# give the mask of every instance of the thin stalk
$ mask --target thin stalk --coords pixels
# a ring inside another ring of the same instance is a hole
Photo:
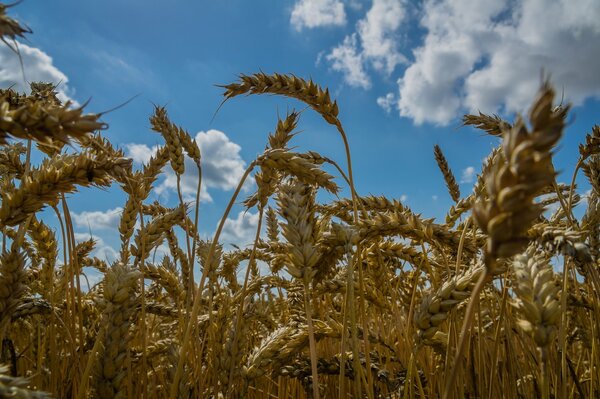
[[[232,348],[236,348],[239,337],[238,333],[241,328],[241,323],[245,305],[245,297],[252,263],[255,262],[255,257],[257,245],[260,236],[260,232],[262,227],[262,223],[264,208],[260,206],[259,214],[259,218],[252,250],[246,270],[245,277],[241,292],[240,304],[237,311]],[[229,383],[228,392],[231,392],[234,368],[238,365],[235,363],[235,359],[231,359],[231,363],[229,373]]]
[[[191,254],[192,247],[190,244],[190,236],[186,230],[185,239],[185,244],[187,251],[188,259],[188,263],[191,263],[192,259],[192,252]],[[179,198],[179,205],[184,206],[185,206],[184,202],[183,201],[183,196],[181,193],[181,176],[178,174],[176,174],[177,178],[177,195]]]
[[[541,399],[549,399],[550,395],[549,394],[549,384],[547,366],[547,351],[545,347],[539,347],[538,349],[540,356],[541,392]],[[561,396],[566,399],[566,393],[564,391],[565,396]],[[566,391],[566,384],[564,384],[565,391]]]
[[[197,319],[200,306],[200,300],[202,291],[208,272],[208,268],[204,268],[198,288],[197,288],[192,307],[190,316],[186,325],[183,342],[179,354],[176,371],[169,393],[169,399],[176,399],[178,392],[178,387],[182,374],[185,355],[188,353],[191,343],[191,337],[193,328]],[[258,162],[255,160],[246,169],[221,219],[210,248],[207,258],[208,260],[212,259],[220,235],[226,220],[245,181]],[[209,317],[213,313],[209,311]]]
[[[315,339],[314,334],[314,328],[312,319],[311,304],[310,306],[309,294],[310,290],[309,283],[306,277],[304,277],[304,299],[307,322],[309,341],[309,345],[311,365],[312,383],[313,398],[318,399],[320,398],[318,375],[317,364],[317,356]]]
[[[493,381],[493,375],[497,372],[496,367],[498,354],[499,340],[502,325],[504,317],[504,311],[507,300],[508,291],[508,287],[505,285],[503,289],[502,300],[500,308],[500,313],[498,322],[496,326],[496,330],[494,336],[494,346],[492,354],[492,361],[490,369],[489,378],[488,399],[492,399],[492,396],[494,384],[490,383]]]
[[[147,374],[146,370],[147,364],[147,328],[146,323],[145,280],[144,274],[142,272],[140,276],[141,294],[141,302],[140,325],[140,333],[142,337],[142,362],[143,366],[142,375],[142,387],[147,387]],[[144,230],[145,226],[141,202],[138,202],[139,208],[138,210],[140,219],[140,231]],[[146,253],[145,240],[141,240],[141,246],[140,251],[142,260],[146,258],[145,251]],[[146,396],[146,391],[144,388],[142,396]],[[138,265],[139,269],[144,265]]]
[[[355,378],[355,384],[356,394],[360,396],[361,388],[360,390],[361,377],[363,377],[362,367],[360,365],[356,316],[354,305],[354,271],[356,263],[360,262],[360,256],[355,255],[350,262],[347,277],[347,286],[346,295],[350,313],[350,326],[352,339],[353,365],[358,378]],[[351,158],[349,144],[344,130],[339,121],[336,125],[337,129],[341,136],[343,141],[348,167],[348,178],[352,197],[354,224],[358,225],[359,218],[358,213],[358,200],[354,183]],[[344,376],[345,370],[346,351],[343,347],[341,351],[342,354],[341,359],[340,376]],[[361,298],[365,297],[363,292],[360,293]],[[359,289],[362,283],[359,282]]]
[[[468,332],[471,325],[475,307],[479,301],[479,297],[491,273],[490,273],[496,260],[486,259],[486,266],[474,288],[467,307],[460,335],[459,342],[453,362],[453,366],[450,371],[450,377],[447,379],[443,395],[443,399],[448,399],[455,384],[464,350],[465,350]]]
[[[195,202],[194,230],[192,246],[192,250],[190,264],[190,278],[188,290],[191,300],[193,301],[195,283],[194,280],[194,268],[196,253],[196,249],[199,238],[197,232],[198,232],[199,214],[200,199],[202,179],[202,168],[200,163],[197,164],[198,172],[198,181]]]
[[[75,399],[83,399],[87,396],[86,393],[88,381],[94,364],[95,358],[98,351],[99,350],[103,340],[102,337],[104,336],[105,326],[103,326],[98,331],[94,345],[88,356],[88,359],[82,376],[81,383],[79,387],[76,391]]]
[[[567,303],[569,276],[569,267],[570,263],[566,258],[564,261],[563,280],[563,284],[561,296],[561,323],[559,329],[559,347],[561,351],[561,393],[562,397],[566,397],[567,393],[567,363],[566,358],[567,342],[566,332],[568,320],[567,317]],[[545,353],[541,354],[545,356]]]

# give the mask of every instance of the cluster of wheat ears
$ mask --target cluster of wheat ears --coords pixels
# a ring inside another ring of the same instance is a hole
[[[299,100],[324,118],[341,137],[347,156],[347,168],[315,152],[296,153],[290,145],[301,114],[292,111],[278,121],[263,153],[251,162],[231,199],[212,241],[202,241],[198,235],[199,203],[184,203],[179,189],[179,205],[172,208],[147,200],[162,169],[172,168],[178,179],[184,174],[185,157],[192,158],[202,177],[202,154],[195,140],[170,120],[164,107],[156,107],[149,123],[166,142],[140,170],[99,133],[107,127],[99,117],[57,99],[54,85],[34,82],[28,95],[8,88],[0,90],[0,227],[2,235],[0,262],[0,398],[297,398],[398,398],[455,397],[466,398],[599,397],[600,281],[598,262],[600,234],[600,128],[595,125],[580,147],[572,184],[558,184],[551,157],[564,129],[569,107],[554,105],[555,92],[544,82],[526,117],[519,117],[511,124],[494,115],[466,115],[463,121],[499,138],[499,145],[485,161],[471,194],[463,197],[440,147],[433,152],[454,203],[442,224],[422,217],[400,202],[383,197],[361,196],[353,183],[350,152],[335,100],[317,84],[294,76],[257,73],[223,87],[225,101],[240,95],[277,95]],[[121,243],[119,260],[111,264],[92,256],[95,241],[76,242],[68,204],[78,187],[119,185],[127,195],[119,225]],[[245,180],[254,177],[257,190],[242,203],[257,210],[260,218],[252,247],[225,251],[218,240],[224,224]],[[29,31],[6,14],[6,6],[0,6],[0,35],[18,53],[15,39]],[[571,210],[581,200],[574,183],[580,169],[592,186],[583,217],[577,219]],[[352,196],[321,204],[315,198],[320,189],[337,194],[339,187],[324,166],[337,174]],[[96,268],[103,278],[89,290],[83,289],[84,267]],[[56,231],[41,220],[40,211],[54,212],[61,226]],[[166,240],[170,254],[157,261],[152,252]],[[31,163],[33,150],[43,159],[38,165]],[[551,216],[543,211],[551,203],[558,209]]]

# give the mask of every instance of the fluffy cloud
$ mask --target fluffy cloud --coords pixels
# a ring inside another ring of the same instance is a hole
[[[474,181],[475,175],[475,169],[473,166],[469,166],[462,171],[460,183],[462,184],[465,183],[471,183]]]
[[[121,215],[123,209],[120,207],[103,212],[101,211],[84,211],[80,213],[73,212],[71,216],[74,222],[75,226],[79,228],[90,229],[93,231],[100,230],[114,229],[118,228]]]
[[[235,244],[241,247],[252,245],[254,240],[258,223],[259,214],[250,212],[240,211],[236,218],[227,218],[222,231],[220,241],[226,244]]]
[[[375,69],[384,71],[389,74],[393,72],[396,66],[407,59],[398,51],[397,34],[398,29],[405,18],[405,11],[402,2],[398,0],[374,0],[371,8],[367,13],[364,19],[360,20],[357,25],[357,29],[360,37],[363,50],[363,55],[367,60],[371,62]]]
[[[15,90],[23,92],[29,92],[29,84],[25,82],[37,82],[41,81],[57,85],[58,96],[61,101],[72,100],[69,95],[73,91],[67,86],[68,80],[67,76],[54,65],[51,57],[39,49],[22,43],[18,43],[18,48],[20,52],[23,64],[22,70],[18,55],[5,44],[0,44],[0,87],[8,87],[12,86]]]
[[[331,66],[333,70],[340,72],[344,75],[344,80],[350,85],[356,87],[361,87],[367,89],[372,85],[364,67],[363,55],[358,52],[357,38],[356,33],[345,38],[343,42],[332,50],[325,58],[331,62]]]
[[[223,190],[230,190],[235,188],[241,179],[245,170],[245,163],[240,154],[241,147],[229,139],[225,133],[212,129],[206,132],[202,131],[196,134],[195,139],[199,146],[202,156],[202,187],[201,198],[207,201],[213,201],[207,189],[216,188]],[[198,174],[197,168],[193,161],[186,157],[185,172],[181,179],[182,194],[188,199],[195,197],[197,188]],[[134,144],[126,144],[127,155],[137,162],[147,162],[152,155],[157,151],[158,146],[151,147],[144,144]],[[155,187],[158,194],[168,193],[177,189],[177,179],[175,173],[168,166],[164,171],[164,179]]]
[[[600,23],[600,2],[593,0],[580,0],[576,6],[565,0],[483,0],[474,2],[470,0],[427,0],[417,3],[410,3],[403,0],[374,0],[371,7],[348,36],[325,56],[334,70],[340,72],[349,86],[371,88],[371,72],[376,71],[388,75],[393,74],[398,65],[407,65],[399,75],[397,103],[393,103],[387,95],[376,100],[383,109],[397,107],[401,116],[412,119],[416,124],[428,123],[447,125],[465,112],[508,113],[526,111],[539,86],[542,72],[550,76],[553,84],[560,90],[564,89],[565,100],[579,106],[588,98],[600,98]],[[400,44],[409,43],[401,37],[409,37],[416,46],[412,48],[400,48]],[[422,36],[411,36],[418,31],[424,32]],[[412,52],[410,62],[404,55]]]
[[[313,28],[325,26],[340,26],[346,24],[346,16],[343,3],[338,0],[300,0],[296,2],[292,11],[290,22],[298,32],[304,28]]]
[[[600,15],[600,3],[592,0],[580,1],[576,7],[566,1],[523,0],[507,1],[486,0],[477,2],[462,0],[424,1],[421,26],[427,31],[423,45],[413,51],[415,59],[399,81],[400,115],[414,119],[417,124],[428,122],[445,125],[449,123],[463,111],[503,112],[524,111],[538,88],[542,70],[551,75],[553,84],[565,90],[565,99],[579,105],[588,97],[598,97],[600,93],[600,76],[597,72],[600,68],[600,20],[594,16]]]
[[[370,79],[365,70],[369,66],[388,75],[392,73],[397,65],[406,62],[406,58],[398,51],[398,30],[406,15],[403,2],[398,0],[374,0],[372,6],[363,18],[356,24],[356,32],[345,37],[344,41],[333,49],[326,57],[331,63],[332,69],[343,73],[345,81],[350,85],[367,89],[371,86]]]
[[[393,107],[397,106],[397,99],[394,93],[389,93],[385,96],[379,97],[377,99],[377,104],[384,109],[386,113],[390,113]]]

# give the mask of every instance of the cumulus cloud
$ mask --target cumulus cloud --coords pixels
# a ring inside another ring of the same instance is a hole
[[[386,113],[390,113],[393,107],[397,106],[397,99],[394,93],[389,93],[385,96],[379,97],[377,99],[377,104],[382,108],[383,108]]]
[[[600,68],[600,19],[600,3],[592,0],[581,1],[576,8],[566,1],[549,2],[542,0],[498,1],[486,0],[475,2],[464,0],[424,1],[421,25],[427,32],[422,45],[413,50],[414,61],[405,71],[399,82],[399,106],[401,115],[412,119],[418,124],[425,122],[446,125],[464,111],[503,112],[524,111],[531,102],[539,85],[541,71],[551,75],[553,84],[565,90],[565,99],[579,105],[587,98],[600,96],[600,76],[597,72]]]
[[[259,214],[250,212],[240,211],[236,218],[227,218],[222,231],[220,241],[227,244],[233,244],[244,247],[252,244],[254,240],[258,223]]]
[[[371,62],[376,70],[382,70],[389,74],[393,71],[398,64],[406,61],[406,58],[398,51],[397,34],[398,29],[405,18],[405,9],[401,1],[397,0],[374,0],[371,8],[367,13],[364,19],[360,20],[357,25],[357,30],[361,39],[364,57]]]
[[[84,211],[80,213],[73,212],[71,216],[76,227],[85,229],[89,228],[93,231],[99,230],[114,229],[118,228],[121,215],[123,209],[120,207],[119,207],[105,211]]]
[[[213,128],[205,132],[201,131],[196,134],[195,139],[199,146],[202,156],[202,187],[201,198],[206,201],[213,201],[207,189],[214,188],[225,190],[230,190],[235,188],[241,179],[245,170],[245,162],[240,156],[241,147],[230,140],[226,134]],[[185,172],[181,179],[181,187],[183,195],[188,199],[195,197],[198,179],[198,171],[192,160],[186,157]],[[147,162],[152,155],[158,150],[158,146],[151,147],[145,144],[130,143],[126,145],[127,155],[138,163]],[[164,171],[164,178],[156,187],[156,191],[159,195],[177,190],[177,179],[175,174],[169,166]]]
[[[462,184],[465,183],[471,183],[474,181],[475,175],[475,169],[473,166],[469,166],[462,171],[460,183]]]
[[[326,26],[343,26],[346,22],[346,16],[343,3],[338,0],[298,0],[295,4],[291,14],[290,22],[298,32],[304,28],[314,28]]]
[[[125,146],[127,150],[127,156],[131,158],[135,162],[139,164],[146,164],[150,159],[156,153],[160,147],[157,145],[150,147],[144,144],[129,143]]]
[[[343,42],[332,50],[325,58],[331,62],[331,66],[334,71],[342,72],[345,82],[351,86],[360,87],[367,89],[371,86],[371,82],[365,70],[364,65],[363,56],[358,49],[357,38],[356,33],[346,37]]]
[[[349,85],[366,89],[371,86],[370,79],[366,72],[368,66],[387,75],[391,74],[399,64],[406,62],[406,57],[398,50],[398,30],[406,15],[403,1],[395,0],[374,0],[372,6],[363,18],[356,24],[356,32],[346,36],[343,42],[334,48],[326,57],[331,63],[333,70],[342,72],[345,80]]]
[[[0,86],[4,87],[8,87],[12,86],[15,90],[22,92],[29,92],[29,82],[40,82],[52,83],[57,85],[58,96],[61,101],[74,100],[70,97],[73,92],[68,85],[68,77],[54,65],[52,58],[47,54],[39,49],[22,43],[18,43],[18,48],[22,57],[23,67],[22,71],[18,55],[5,44],[0,43]],[[24,70],[26,82],[24,81],[23,70]]]
[[[575,8],[569,1],[523,0],[427,0],[417,3],[410,3],[403,0],[373,0],[371,7],[356,24],[356,29],[325,55],[333,70],[340,72],[349,85],[366,89],[370,88],[373,70],[391,76],[399,65],[406,65],[398,76],[397,107],[401,116],[412,119],[416,124],[428,123],[447,125],[465,112],[481,112],[507,114],[527,111],[539,86],[542,72],[551,77],[552,82],[560,91],[564,90],[565,100],[577,106],[589,98],[600,98],[600,21],[600,2],[593,0],[580,0]],[[387,95],[376,100],[386,110],[389,103]],[[407,43],[418,43],[412,48],[401,48]],[[410,52],[410,60],[404,56]]]

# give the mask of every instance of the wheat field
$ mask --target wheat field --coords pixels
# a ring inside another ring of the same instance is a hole
[[[323,118],[344,147],[347,159],[333,160],[315,152],[296,152],[292,143],[302,112],[291,111],[265,136],[266,150],[251,162],[231,199],[212,240],[201,240],[200,177],[195,203],[185,203],[179,189],[179,205],[171,208],[148,199],[161,172],[170,167],[180,181],[189,156],[202,176],[202,153],[187,131],[170,120],[166,107],[154,107],[149,125],[165,142],[140,170],[102,135],[108,128],[101,116],[58,100],[54,85],[36,81],[27,95],[6,87],[0,90],[0,163],[2,252],[0,256],[0,398],[478,398],[599,398],[600,278],[598,263],[600,236],[600,127],[593,126],[580,147],[570,185],[557,183],[552,159],[569,115],[569,105],[558,103],[550,81],[543,81],[534,103],[511,123],[491,114],[465,115],[463,122],[497,138],[498,145],[483,163],[471,193],[463,195],[439,145],[432,152],[454,204],[441,222],[426,218],[395,199],[361,195],[353,180],[351,151],[337,107],[328,90],[298,76],[260,73],[239,76],[239,81],[222,86],[224,106],[242,96],[272,95],[295,99]],[[119,224],[120,242],[119,260],[111,264],[92,256],[95,240],[76,241],[69,206],[79,187],[112,187],[118,187],[127,195]],[[241,200],[246,208],[258,210],[259,221],[253,246],[226,251],[218,239],[233,205]],[[15,39],[30,33],[0,7],[0,36],[18,53]],[[575,178],[582,172],[593,188],[585,201],[576,193]],[[84,290],[84,268],[92,267],[103,276],[99,284]],[[316,199],[321,190],[337,195],[343,186],[351,194],[323,204]],[[55,213],[61,228],[51,229],[40,217],[42,211]],[[239,198],[245,180],[254,179],[258,190],[247,198]],[[152,252],[165,241],[170,254],[156,260]],[[574,215],[576,205],[584,208],[581,218]],[[557,206],[553,215],[544,210],[551,205]]]

